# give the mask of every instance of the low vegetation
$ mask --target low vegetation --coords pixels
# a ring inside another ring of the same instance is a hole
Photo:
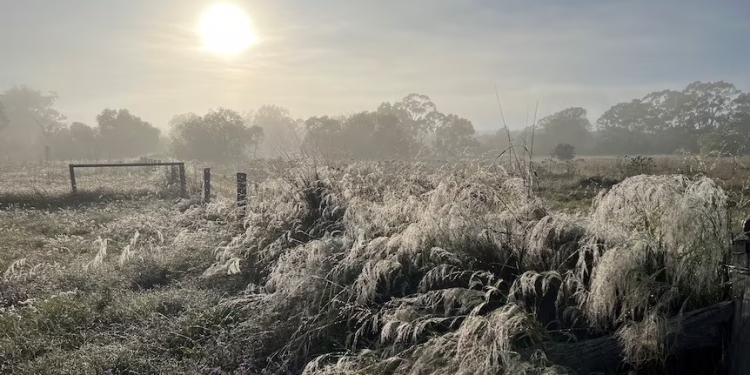
[[[246,166],[256,172],[249,188],[248,206],[241,216],[232,199],[231,181],[221,179],[236,167],[216,167],[215,196],[210,204],[169,194],[164,171],[156,168],[117,181],[117,172],[92,171],[88,189],[133,187],[133,180],[150,181],[157,194],[65,201],[67,182],[61,177],[45,194],[61,197],[60,204],[41,207],[5,205],[0,218],[0,373],[112,374],[155,373],[223,374],[418,374],[573,373],[546,358],[538,349],[549,343],[613,335],[625,346],[629,369],[643,373],[662,373],[670,352],[664,344],[670,317],[727,299],[724,265],[731,232],[749,212],[744,193],[749,174],[740,159],[606,159],[563,162],[543,161],[530,167],[521,162],[353,162],[316,166],[301,162],[265,162]],[[18,181],[32,179],[22,168],[6,166]],[[58,165],[24,170],[58,174]],[[0,201],[5,202],[9,193],[0,189]],[[198,181],[189,184],[197,193]]]

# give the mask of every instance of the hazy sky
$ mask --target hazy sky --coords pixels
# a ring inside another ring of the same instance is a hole
[[[750,2],[742,0],[595,1],[407,0],[251,0],[231,2],[247,11],[261,42],[237,57],[228,58],[205,52],[196,31],[200,16],[215,0],[0,0],[0,90],[23,84],[60,94],[58,108],[72,120],[94,125],[94,116],[105,108],[126,108],[163,129],[172,115],[222,106],[242,111],[270,102],[289,108],[295,117],[344,114],[377,107],[383,101],[396,101],[412,91],[429,95],[442,111],[456,113],[472,120],[478,129],[496,129],[501,123],[493,87],[498,86],[508,122],[514,127],[524,126],[527,109],[540,99],[540,116],[571,106],[587,107],[592,121],[613,104],[665,88],[681,89],[694,80],[727,80],[750,92]]]

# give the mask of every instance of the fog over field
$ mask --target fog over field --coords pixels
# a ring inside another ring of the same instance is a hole
[[[338,1],[309,2],[296,0],[232,2],[227,15],[219,15],[219,30],[201,31],[201,21],[218,2],[189,0],[91,2],[82,0],[66,1],[3,1],[0,19],[5,36],[0,40],[0,87],[2,91],[25,86],[43,93],[57,93],[53,108],[66,118],[47,120],[67,126],[75,122],[97,127],[96,117],[105,109],[126,109],[168,135],[174,116],[189,113],[203,114],[219,107],[242,113],[256,111],[266,103],[287,109],[290,119],[300,122],[320,116],[340,117],[377,109],[382,102],[396,103],[412,92],[428,96],[442,114],[455,114],[472,122],[474,129],[496,133],[505,126],[518,131],[532,124],[535,112],[538,120],[569,108],[584,107],[589,124],[598,129],[598,120],[613,106],[666,90],[683,91],[691,82],[729,82],[739,91],[749,90],[750,76],[743,64],[749,56],[743,44],[749,28],[750,6],[733,1],[599,2],[588,1],[528,3],[495,1]],[[645,102],[664,101],[680,106],[682,98],[663,96]],[[679,147],[624,151],[664,153]],[[498,108],[498,96],[502,105],[505,124]],[[680,147],[700,148],[694,142]],[[611,150],[602,146],[595,153]]]
[[[608,1],[290,0],[0,0],[0,374],[292,374],[296,375],[687,374],[750,374],[750,219],[750,48],[750,3],[725,0]]]

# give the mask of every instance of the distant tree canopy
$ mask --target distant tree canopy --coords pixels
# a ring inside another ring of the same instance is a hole
[[[661,154],[685,153],[750,154],[750,95],[742,93],[730,82],[693,82],[680,91],[672,90],[655,91],[642,97],[615,104],[598,118],[595,126],[589,125],[586,110],[575,107],[566,109],[540,120],[535,128],[530,127],[510,132],[511,141],[504,129],[491,136],[481,138],[480,151],[496,153],[512,144],[530,146],[533,133],[535,154],[549,154],[557,142],[572,144],[578,153],[585,155]]]
[[[569,144],[565,143],[558,143],[551,152],[551,156],[559,160],[571,160],[575,158],[575,147]]]
[[[535,147],[541,154],[549,154],[557,144],[562,143],[572,145],[574,148],[583,150],[591,148],[591,134],[592,126],[587,117],[587,111],[579,107],[571,107],[543,118],[538,122],[538,139],[535,140]]]
[[[5,108],[2,102],[0,100],[0,132],[9,126],[9,120],[7,116]]]
[[[100,138],[97,130],[79,122],[73,122],[70,126],[61,128],[52,135],[54,157],[60,159],[96,159],[100,154]]]
[[[535,125],[516,130],[499,129],[495,134],[477,135],[471,121],[456,114],[443,114],[429,96],[413,93],[396,102],[385,102],[373,109],[337,116],[316,116],[303,120],[294,118],[287,109],[276,105],[262,105],[254,111],[240,113],[220,107],[202,116],[191,113],[175,116],[170,122],[171,132],[168,139],[161,136],[159,129],[124,109],[118,110],[106,109],[96,117],[96,128],[80,123],[67,124],[65,117],[54,108],[56,93],[43,93],[25,86],[13,87],[0,94],[0,157],[40,158],[48,148],[52,158],[124,158],[157,152],[165,142],[170,144],[173,157],[221,161],[252,157],[296,157],[301,151],[302,155],[330,158],[379,159],[494,157],[510,150],[538,155],[554,155],[559,144],[569,145],[579,155],[596,155],[699,153],[721,155],[750,154],[750,94],[742,92],[731,83],[719,82],[693,82],[680,91],[670,89],[653,92],[641,97],[614,104],[592,124],[585,108],[570,107],[542,118]]]
[[[304,121],[305,135],[303,141],[303,150],[309,154],[319,153],[323,155],[361,159],[399,159],[430,156],[459,156],[474,155],[478,144],[474,136],[475,131],[470,121],[455,115],[445,115],[439,112],[435,104],[426,95],[410,94],[400,101],[393,103],[384,102],[374,111],[364,111],[341,117],[313,117]],[[432,146],[426,141],[433,138]]]
[[[3,108],[0,118],[0,152],[18,157],[31,157],[35,155],[43,155],[44,147],[50,145],[53,133],[64,126],[65,117],[52,107],[59,97],[54,93],[44,94],[40,91],[32,89],[26,86],[19,86],[8,89],[0,95],[0,102]]]
[[[429,97],[425,95],[412,93],[408,95],[400,101],[393,104],[392,109],[405,123],[411,135],[419,146],[423,145],[425,139],[435,132],[445,118],[443,114],[438,111],[436,106]],[[471,128],[473,135],[473,125]]]
[[[156,151],[159,144],[159,130],[124,109],[118,111],[107,109],[97,116],[97,127],[93,128],[80,122],[66,123],[66,117],[59,112],[54,107],[58,97],[54,92],[46,94],[26,86],[16,86],[0,94],[0,157],[24,159],[48,157],[58,159],[86,159],[134,157]]]
[[[209,111],[206,115],[202,116],[191,114],[177,116],[169,123],[172,127],[170,135],[172,152],[177,158],[214,161],[225,161],[239,159],[254,153],[264,136],[264,130],[260,126],[249,126],[239,113],[225,108],[220,108]]]
[[[130,157],[149,153],[157,151],[159,147],[160,130],[151,125],[151,124],[132,114],[126,109],[115,110],[111,109],[105,109],[96,119],[98,126],[98,131],[105,158],[113,158]]]
[[[742,103],[747,100],[747,94],[742,94],[732,83],[720,82],[695,82],[690,84],[682,91],[667,90],[651,93],[640,99],[634,99],[629,102],[616,104],[601,116],[597,122],[597,153],[625,153],[670,154],[677,152],[702,152],[741,153],[746,152],[747,131],[742,132],[745,115],[750,111]]]
[[[332,153],[336,156],[345,156],[348,147],[352,147],[356,148],[368,146],[362,142],[358,144],[345,144],[344,123],[345,119],[341,118],[333,118],[326,116],[321,117],[311,117],[304,121],[303,126],[305,127],[306,133],[303,142],[303,149],[309,153],[313,153],[317,150],[328,154]],[[364,141],[364,138],[359,139]]]
[[[301,121],[293,119],[289,111],[283,107],[265,104],[260,106],[257,110],[246,113],[243,118],[246,124],[251,127],[256,127],[261,130],[263,135],[258,143],[254,144],[254,154],[259,154],[263,156],[270,157],[283,156],[297,153],[300,148],[300,141],[299,129]]]
[[[475,154],[480,143],[474,137],[475,131],[471,121],[453,114],[446,116],[441,116],[439,123],[435,131],[434,149],[436,156],[456,157],[471,156]]]

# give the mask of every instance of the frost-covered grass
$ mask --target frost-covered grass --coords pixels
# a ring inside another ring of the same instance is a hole
[[[168,167],[119,167],[75,168],[78,194],[72,194],[68,163],[59,161],[18,162],[11,164],[0,165],[0,208],[16,207],[37,208],[66,208],[99,201],[110,201],[136,197],[150,197],[165,198],[179,195],[179,183],[173,177]],[[201,188],[197,169],[191,165],[186,171],[188,189],[194,192]],[[94,161],[91,163],[108,163],[105,161]],[[125,162],[121,160],[112,163]]]
[[[723,300],[726,280],[722,268],[730,238],[727,207],[738,201],[719,186],[724,182],[697,175],[634,176],[605,191],[588,183],[552,187],[560,172],[550,168],[532,179],[499,162],[361,162],[322,166],[280,161],[251,167],[262,171],[249,187],[248,205],[241,221],[233,204],[219,189],[212,204],[147,197],[56,209],[13,209],[0,212],[0,359],[1,373],[142,373],[245,374],[268,373],[344,374],[554,374],[570,372],[531,350],[547,343],[611,334],[620,339],[634,368],[655,369],[669,353],[664,343],[669,317]],[[570,206],[552,199],[576,188],[586,191]],[[232,175],[219,167],[215,176]]]

